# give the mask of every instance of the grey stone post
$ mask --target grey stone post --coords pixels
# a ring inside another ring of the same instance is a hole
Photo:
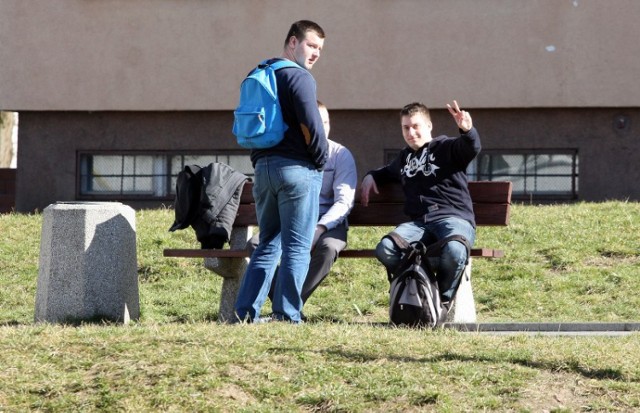
[[[43,212],[43,218],[35,312],[35,322],[70,323],[74,324],[85,321],[93,322],[102,320],[125,323],[140,317],[137,269],[135,211],[131,208],[118,202],[60,202],[48,206]]]
[[[452,306],[447,316],[447,322],[458,323],[476,323],[476,312],[471,280],[471,257],[469,257],[469,262],[463,273],[457,293]]]

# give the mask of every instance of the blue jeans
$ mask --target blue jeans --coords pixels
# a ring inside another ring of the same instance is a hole
[[[276,268],[280,265],[275,283],[272,304],[273,318],[297,323],[301,322],[302,301],[301,292],[309,266],[311,245],[313,240],[319,208],[319,194],[322,182],[322,172],[316,170],[314,164],[277,156],[265,156],[256,161],[253,191],[259,228],[259,241],[242,280],[235,307],[237,318],[256,323],[259,319],[261,309],[267,297]]]
[[[475,229],[467,220],[451,217],[432,222],[413,221],[404,223],[395,228],[396,232],[409,242],[422,241],[425,245],[429,245],[445,237],[458,234],[464,236],[471,246],[475,240]],[[431,258],[430,263],[436,271],[438,283],[443,301],[451,301],[460,281],[467,258],[466,248],[461,242],[453,241],[446,244],[442,251],[440,258]],[[400,261],[400,252],[392,241],[384,237],[376,247],[376,255],[379,261],[389,270],[394,268]]]

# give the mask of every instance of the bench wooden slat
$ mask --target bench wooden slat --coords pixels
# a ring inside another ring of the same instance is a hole
[[[397,204],[389,203],[378,203],[365,207],[359,204],[355,205],[348,219],[351,226],[395,226],[410,219],[402,212],[402,208]],[[484,203],[478,204],[474,203],[474,210],[477,226],[504,226],[508,225],[510,216],[510,204],[488,204]],[[257,225],[257,219],[255,209],[255,205],[251,204],[239,205],[238,214],[233,226],[248,226]]]
[[[510,218],[510,206],[512,182],[480,181],[469,182],[469,187],[472,195],[476,224],[480,226],[507,226]],[[409,219],[403,212],[404,195],[399,185],[381,187],[380,194],[372,196],[369,207],[364,207],[357,201],[348,219],[351,226],[394,226]],[[257,219],[252,197],[244,198],[252,186],[249,182],[245,187],[234,226],[244,226],[257,225]]]
[[[245,250],[211,249],[165,249],[162,254],[166,257],[201,258],[244,258],[249,257],[250,253]],[[340,254],[340,258],[375,258],[375,250],[369,249],[345,249]],[[473,248],[471,251],[471,257],[499,258],[504,256],[503,250],[496,250],[485,248]]]
[[[469,190],[474,204],[487,203],[510,203],[512,194],[512,183],[509,181],[473,181],[469,183]]]
[[[213,249],[164,249],[163,256],[168,257],[200,258],[244,258],[249,256],[249,252],[244,250]]]
[[[369,249],[347,249],[340,252],[339,257],[342,258],[375,258],[375,250]],[[501,250],[497,250],[486,248],[472,248],[470,256],[474,257],[495,258],[503,257],[505,252]]]
[[[404,194],[399,184],[379,186],[380,194],[371,194],[369,206],[364,208],[359,202],[359,191],[356,191],[356,203],[349,217],[349,226],[395,226],[410,219],[403,213],[404,203]],[[475,219],[478,226],[504,226],[509,225],[512,188],[512,183],[507,181],[469,181],[469,188],[474,204]],[[245,250],[164,249],[164,256],[171,257],[202,258],[206,257],[221,258],[243,258],[249,256]],[[238,227],[257,226],[257,221],[255,207],[252,194],[253,182],[247,182],[244,186],[234,226]],[[495,258],[504,256],[504,251],[485,248],[474,248],[470,254],[474,257],[488,257]],[[340,257],[374,257],[374,250],[347,250],[341,252]]]
[[[348,219],[351,226],[395,226],[410,219],[403,212],[403,208],[397,204],[385,203],[378,203],[365,207],[359,204],[355,205]],[[474,204],[474,210],[477,226],[503,226],[508,225],[510,204]]]
[[[504,251],[500,250],[496,250],[488,248],[471,248],[471,256],[479,258],[497,258],[504,257]],[[375,258],[376,254],[375,250],[353,250],[347,249],[340,252],[340,258]]]
[[[257,219],[255,207],[255,204],[239,204],[237,215],[235,220],[233,226],[241,227],[248,226],[253,226],[257,225]]]
[[[468,187],[474,203],[510,203],[512,192],[512,183],[509,181],[470,181]],[[383,185],[379,187],[380,194],[370,193],[370,203],[397,203],[404,204],[405,196],[401,186],[396,184]],[[241,198],[241,204],[253,204],[252,190],[253,186],[253,182],[247,182],[244,186]],[[360,192],[358,187],[355,199],[356,204],[360,202]]]
[[[478,226],[506,226],[509,224],[510,216],[510,204],[474,204],[474,209],[476,224]]]

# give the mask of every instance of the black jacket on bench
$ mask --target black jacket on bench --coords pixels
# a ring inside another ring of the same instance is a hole
[[[175,214],[175,220],[169,231],[186,228],[190,226],[194,229],[197,238],[203,249],[223,248],[224,244],[229,241],[232,228],[240,202],[240,198],[244,184],[248,180],[247,176],[222,163],[212,163],[203,168],[196,165],[188,165],[179,173],[176,185]]]

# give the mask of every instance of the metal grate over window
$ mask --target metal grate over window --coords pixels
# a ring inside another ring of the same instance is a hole
[[[567,199],[573,200],[578,198],[578,170],[579,162],[577,150],[564,150],[525,152],[497,151],[492,150],[480,154],[476,160],[474,172],[470,175],[470,179],[497,181],[505,180],[513,182],[513,198],[530,199],[534,198],[540,200]]]
[[[574,149],[557,149],[553,150],[483,150],[475,160],[469,166],[467,173],[470,180],[509,181],[513,182],[513,199],[528,200],[534,199],[542,201],[565,200],[578,200],[579,164],[578,150]],[[387,150],[384,154],[386,163],[391,162],[398,154],[400,150]]]
[[[176,154],[170,153],[79,153],[78,160],[78,198],[96,198],[107,199],[128,197],[144,199],[152,199],[169,198],[175,195],[176,182],[178,173],[183,170],[186,165],[195,165],[204,166],[214,162],[225,163],[240,172],[248,176],[253,176],[253,169],[248,153],[239,153]]]

